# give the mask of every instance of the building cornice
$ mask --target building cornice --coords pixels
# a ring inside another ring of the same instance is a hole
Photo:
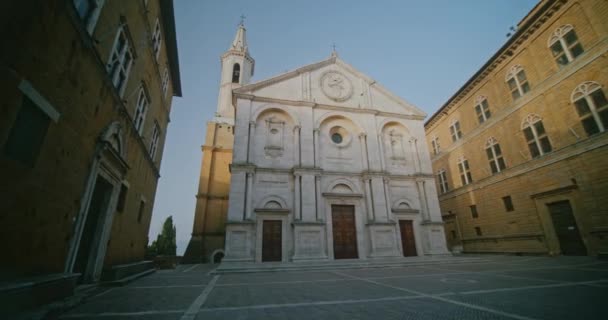
[[[442,106],[425,122],[424,126],[428,131],[442,117],[448,115],[448,111],[452,108],[457,105],[459,101],[466,97],[468,93],[473,90],[503,62],[511,59],[514,55],[515,51],[569,0],[548,0],[537,9],[531,11],[535,11],[531,16],[527,15],[518,26],[518,29],[496,53],[453,95],[449,98],[447,102]]]

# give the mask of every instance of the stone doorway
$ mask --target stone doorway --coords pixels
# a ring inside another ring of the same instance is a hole
[[[417,256],[416,246],[412,220],[399,220],[399,225],[400,229],[402,246],[403,250],[403,255],[407,257],[408,256]]]
[[[262,262],[273,261],[282,261],[282,220],[263,220],[262,253]]]
[[[81,273],[80,281],[83,281],[88,269],[90,268],[90,263],[95,263],[95,255],[91,253],[95,252],[95,245],[99,240],[105,219],[105,215],[108,209],[113,191],[113,185],[100,175],[97,176],[85,222],[81,237],[79,242],[78,249],[74,265],[74,272]]]
[[[568,200],[564,200],[547,204],[547,205],[559,243],[562,255],[587,255],[587,250],[585,245],[582,240],[576,221],[574,217],[570,203]]]
[[[357,239],[355,221],[355,207],[351,205],[332,205],[332,225],[333,237],[334,259],[354,259],[358,258]]]

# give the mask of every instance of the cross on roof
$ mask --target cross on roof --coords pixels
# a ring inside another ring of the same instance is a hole
[[[242,26],[244,25],[244,21],[246,17],[246,16],[242,14],[240,17],[240,21],[239,25]]]

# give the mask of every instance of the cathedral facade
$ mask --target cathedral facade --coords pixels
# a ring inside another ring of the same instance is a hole
[[[206,219],[218,221],[225,237],[224,261],[255,262],[278,261],[284,262],[397,257],[447,253],[441,216],[428,151],[424,142],[423,111],[390,92],[373,80],[340,59],[335,52],[327,59],[263,81],[248,84],[253,71],[253,62],[247,50],[244,27],[240,26],[231,48],[222,58],[222,84],[215,123],[233,124],[234,131],[227,216]]]

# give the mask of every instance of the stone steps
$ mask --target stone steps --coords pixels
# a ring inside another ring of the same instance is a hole
[[[332,260],[309,262],[269,262],[263,263],[241,262],[222,262],[219,267],[209,274],[249,273],[287,271],[316,271],[342,269],[386,268],[405,267],[446,264],[469,263],[479,263],[490,262],[489,260],[481,258],[460,257],[445,255],[447,256],[398,257],[396,258],[372,259],[363,260],[359,259],[345,260]]]

